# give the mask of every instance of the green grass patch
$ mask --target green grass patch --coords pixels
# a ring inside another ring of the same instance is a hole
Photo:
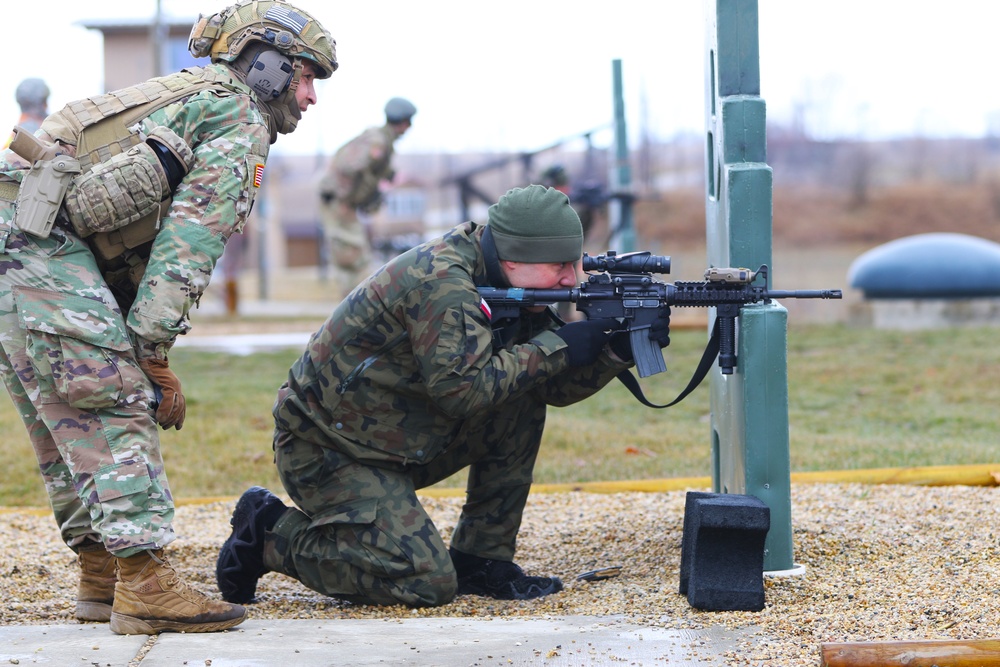
[[[989,463],[1000,460],[1000,386],[996,379],[1000,358],[996,327],[903,332],[854,329],[841,325],[793,327],[788,334],[789,414],[792,471]],[[235,496],[255,483],[281,490],[272,461],[272,403],[299,350],[233,356],[178,348],[170,360],[182,383],[189,404],[184,430],[162,432],[162,449],[174,497]],[[617,381],[594,397],[570,407],[550,410],[535,477],[538,483],[574,482],[709,475],[710,471],[709,391],[707,381],[677,406],[662,411],[643,407]],[[0,493],[0,505],[45,506],[47,500],[23,426],[4,392],[0,402],[0,455],[6,463]],[[673,331],[667,354],[668,372],[641,381],[647,396],[656,403],[668,402],[682,390],[697,364],[706,339],[705,331]],[[442,482],[442,486],[464,487],[464,473]]]

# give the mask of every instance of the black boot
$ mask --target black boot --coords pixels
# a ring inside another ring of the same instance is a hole
[[[458,595],[470,594],[506,600],[527,600],[559,592],[563,587],[561,580],[556,577],[545,577],[527,576],[519,566],[512,562],[491,560],[468,554],[450,548],[450,554],[458,576]]]
[[[272,528],[287,508],[279,498],[266,489],[256,486],[247,490],[238,501],[231,522],[233,531],[220,550],[216,570],[217,584],[224,600],[241,604],[253,603],[258,579],[269,571],[264,565],[263,556],[265,533]]]

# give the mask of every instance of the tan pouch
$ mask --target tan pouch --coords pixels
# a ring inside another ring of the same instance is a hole
[[[155,239],[159,231],[161,218],[165,215],[172,201],[167,199],[154,213],[131,225],[107,232],[94,233],[88,240],[92,249],[101,258],[107,261],[117,257],[126,251],[136,248]]]
[[[77,178],[65,197],[65,207],[70,221],[79,235],[85,237],[94,233],[111,231],[121,228],[160,210],[161,202],[170,198],[169,185],[161,163],[149,145],[145,143],[139,143],[124,152],[114,156]]]

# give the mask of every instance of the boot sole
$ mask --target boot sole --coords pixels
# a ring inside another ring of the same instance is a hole
[[[263,564],[262,555],[257,554],[257,544],[263,542],[264,536],[258,534],[255,518],[257,510],[261,509],[266,503],[256,503],[257,498],[247,497],[245,493],[237,503],[230,523],[233,529],[231,534],[220,549],[216,565],[216,582],[224,600],[231,603],[248,604],[255,602],[256,587],[260,577],[269,572]],[[262,487],[252,487],[247,493],[260,489]]]
[[[76,605],[75,614],[76,619],[86,622],[106,622],[110,621],[112,614],[112,604],[93,601],[77,601]]]
[[[205,633],[223,631],[241,624],[248,617],[245,609],[243,615],[233,619],[212,622],[190,623],[160,619],[141,619],[113,612],[110,617],[110,628],[112,632],[121,635],[152,635],[166,632]]]

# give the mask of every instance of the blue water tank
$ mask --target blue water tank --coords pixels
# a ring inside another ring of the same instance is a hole
[[[853,262],[848,273],[848,283],[870,299],[949,299],[1000,296],[1000,244],[973,236],[954,233],[926,233],[898,239],[869,250]]]

